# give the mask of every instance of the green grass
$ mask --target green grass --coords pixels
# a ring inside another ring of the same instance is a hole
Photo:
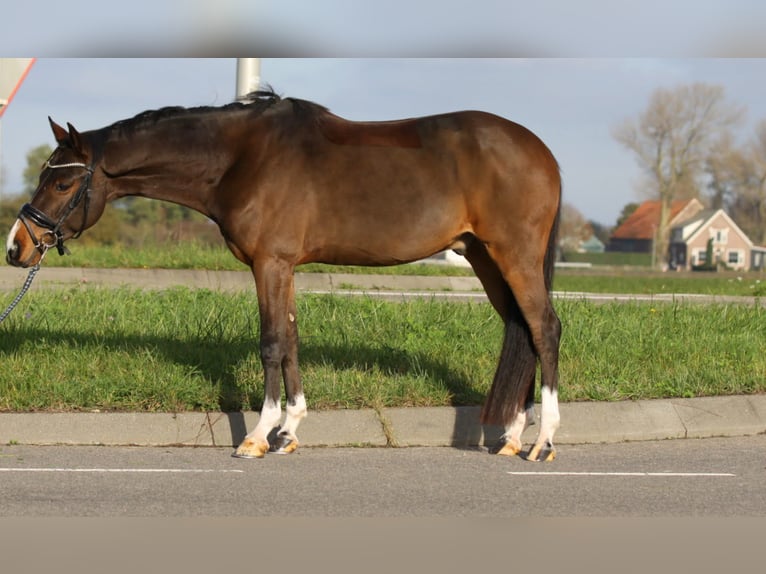
[[[257,351],[259,330],[254,294],[226,294],[203,290],[143,291],[125,288],[113,290],[80,285],[66,290],[34,290],[0,327],[0,411],[138,410],[143,411],[233,410],[259,408],[262,398],[262,373]],[[457,304],[425,299],[395,304],[370,298],[302,295],[297,302],[301,337],[300,363],[310,409],[411,406],[480,405],[491,381],[502,337],[501,322],[488,304]],[[640,399],[766,392],[766,358],[761,348],[766,334],[764,311],[756,306],[659,304],[592,304],[582,300],[559,300],[556,305],[564,327],[561,354],[561,397],[563,401]]]
[[[766,295],[766,275],[759,273],[739,273],[731,272],[709,273],[677,273],[643,272],[617,273],[609,271],[594,271],[587,273],[577,273],[560,270],[554,276],[553,288],[557,291],[576,292],[631,294],[672,294],[676,293],[713,295],[760,296]]]
[[[687,397],[758,393],[766,392],[766,361],[761,350],[762,338],[766,335],[765,312],[761,307],[740,305],[642,304],[611,304],[602,306],[581,302],[561,302],[557,305],[564,324],[561,359],[562,365],[562,400],[612,400]]]
[[[652,260],[651,254],[647,253],[634,253],[614,252],[592,253],[580,253],[566,252],[563,256],[567,262],[578,263],[590,263],[597,266],[637,266],[646,268],[650,268]]]
[[[254,294],[222,294],[204,290],[175,289],[156,293],[131,289],[105,290],[82,285],[65,290],[34,290],[0,327],[0,411],[138,410],[143,411],[228,410],[259,408],[262,398],[262,374],[257,352],[259,329]],[[384,302],[372,299],[301,295],[298,302],[301,337],[300,362],[310,408],[317,409],[406,406],[476,405],[482,402],[493,375],[502,336],[501,323],[487,304],[452,304],[438,301]],[[766,392],[766,361],[760,349],[764,337],[763,312],[757,307],[666,304],[592,304],[579,300],[558,300],[557,307],[564,326],[561,353],[561,397],[563,401],[640,399]],[[587,271],[559,269],[554,280],[555,291],[647,294],[688,293],[764,296],[762,274],[712,273],[663,273],[595,268]],[[73,256],[60,258],[51,253],[45,264],[108,268],[188,268],[222,270],[247,270],[223,247],[179,243],[157,248],[90,247],[72,244]],[[298,272],[380,273],[416,275],[472,275],[472,270],[450,266],[417,264],[380,268],[304,265]],[[0,299],[3,308],[12,295]]]

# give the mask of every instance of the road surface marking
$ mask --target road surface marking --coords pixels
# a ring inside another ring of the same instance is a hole
[[[0,468],[0,472],[10,472],[65,473],[165,473],[244,473],[244,470],[228,469],[186,469],[168,468],[164,469],[160,468]]]
[[[604,476],[627,477],[734,477],[737,475],[730,473],[711,473],[689,472],[578,472],[556,471],[508,471],[508,474],[519,476]]]

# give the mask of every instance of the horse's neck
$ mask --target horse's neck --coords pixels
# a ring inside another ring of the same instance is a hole
[[[176,203],[196,210],[207,215],[210,196],[228,165],[226,150],[210,141],[204,144],[184,142],[184,148],[175,150],[164,144],[160,146],[149,138],[138,138],[128,146],[132,155],[120,160],[120,170],[110,175],[107,187],[107,201],[127,196],[138,196]],[[105,155],[104,163],[109,173],[108,166],[116,160]]]

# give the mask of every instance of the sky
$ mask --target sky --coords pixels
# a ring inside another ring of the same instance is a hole
[[[609,226],[615,223],[624,205],[647,198],[640,191],[641,175],[634,156],[613,138],[612,130],[625,119],[636,119],[647,106],[652,91],[700,81],[724,86],[728,102],[747,107],[746,120],[740,130],[743,139],[749,136],[757,122],[766,117],[766,59],[633,58],[261,58],[260,77],[282,95],[308,99],[329,107],[332,112],[352,120],[388,120],[466,109],[490,111],[527,126],[544,140],[560,163],[564,185],[564,201],[574,206],[588,219]],[[20,189],[27,151],[41,144],[55,145],[47,117],[63,125],[69,122],[82,131],[102,127],[145,110],[168,106],[224,105],[236,97],[237,58],[174,59],[38,58],[5,113],[0,123],[5,196]]]
[[[136,0],[105,3],[101,0],[68,0],[64,2],[14,1],[12,10],[3,10],[0,22],[0,50],[5,55],[27,55],[118,56],[199,55],[213,51],[221,56],[244,47],[261,57],[308,55],[325,57],[416,56],[494,56],[585,57],[622,56],[651,57],[766,55],[766,40],[762,32],[766,9],[762,0],[643,0],[639,1],[583,0],[385,0]]]

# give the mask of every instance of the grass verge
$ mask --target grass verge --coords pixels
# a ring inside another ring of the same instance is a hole
[[[82,285],[65,290],[34,290],[0,327],[0,411],[66,411],[89,410],[147,411],[232,410],[259,408],[262,400],[262,373],[257,353],[259,326],[253,293],[228,294],[179,288],[165,291],[102,289]],[[368,298],[301,295],[297,301],[301,336],[300,363],[310,409],[480,405],[491,382],[502,337],[501,322],[487,303],[451,303],[428,299],[397,303]],[[592,304],[582,300],[559,300],[556,305],[564,327],[561,352],[561,401],[636,399],[703,396],[766,392],[766,356],[761,352],[766,329],[761,307],[737,305],[633,304]]]

